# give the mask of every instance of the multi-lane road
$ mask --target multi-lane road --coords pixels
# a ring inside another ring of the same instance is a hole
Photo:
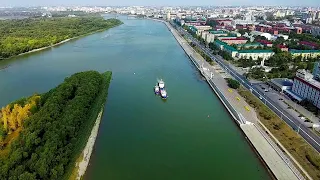
[[[213,60],[217,62],[220,66],[237,80],[245,87],[248,89],[272,110],[282,119],[298,133],[311,145],[319,152],[320,152],[320,137],[315,134],[309,129],[302,124],[298,119],[294,117],[290,114],[283,110],[281,106],[280,106],[271,99],[269,97],[265,96],[263,91],[258,88],[254,87],[246,78],[238,73],[226,63],[224,61],[221,57],[213,55],[211,49],[202,44],[196,39],[194,38],[187,32],[182,28],[172,23],[173,26],[177,29],[180,34],[182,34],[190,40],[196,45],[200,48]]]

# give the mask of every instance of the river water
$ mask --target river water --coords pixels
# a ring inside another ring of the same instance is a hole
[[[120,17],[125,24],[113,29],[78,39],[50,49],[18,57],[0,62],[0,68],[11,65],[4,70],[0,70],[0,107],[18,98],[31,95],[36,92],[42,93],[61,83],[65,77],[79,71],[94,70],[102,72],[112,70],[113,77],[109,90],[108,98],[95,147],[85,179],[136,180],[158,180],[231,179],[270,179],[269,175],[221,103],[197,71],[164,24],[148,20],[129,20],[125,17]],[[165,80],[169,97],[165,102],[153,94],[153,87],[156,83],[157,77]]]

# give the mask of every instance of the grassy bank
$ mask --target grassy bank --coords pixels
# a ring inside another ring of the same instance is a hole
[[[266,106],[248,90],[241,88],[238,91],[241,96],[245,98],[246,102],[256,110],[259,119],[278,140],[290,153],[300,164],[308,173],[313,179],[320,179],[320,156],[318,152],[312,147],[296,132],[282,120],[272,111]]]

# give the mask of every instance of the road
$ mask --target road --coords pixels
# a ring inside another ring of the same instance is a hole
[[[254,87],[246,78],[238,73],[226,63],[224,61],[221,57],[213,55],[210,48],[206,47],[200,43],[197,39],[193,38],[189,33],[179,26],[178,26],[171,22],[171,23],[178,31],[178,32],[182,34],[190,40],[196,45],[204,51],[210,58],[216,62],[238,81],[245,87],[248,89],[265,104],[298,133],[312,146],[319,152],[320,152],[320,137],[316,135],[309,129],[301,124],[301,122],[290,114],[285,111],[276,103],[273,100],[266,96],[264,96],[264,92],[258,88]]]

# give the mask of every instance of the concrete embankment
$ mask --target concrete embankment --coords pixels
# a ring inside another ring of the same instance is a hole
[[[225,80],[220,73],[216,71],[216,66],[215,68],[210,65],[196,52],[193,49],[184,38],[182,38],[174,28],[168,23],[164,21],[158,20],[159,21],[166,24],[166,25],[172,33],[175,38],[186,53],[194,64],[199,70],[206,79],[208,83],[217,95],[220,100],[236,121],[242,131],[255,149],[258,154],[277,179],[286,179],[290,180],[299,179],[304,179],[304,178],[291,162],[281,151],[276,145],[271,142],[269,137],[266,137],[262,130],[254,124],[258,121],[257,116],[254,110],[248,108],[249,106],[245,101],[239,98],[241,96],[236,92],[232,92],[228,87]]]

